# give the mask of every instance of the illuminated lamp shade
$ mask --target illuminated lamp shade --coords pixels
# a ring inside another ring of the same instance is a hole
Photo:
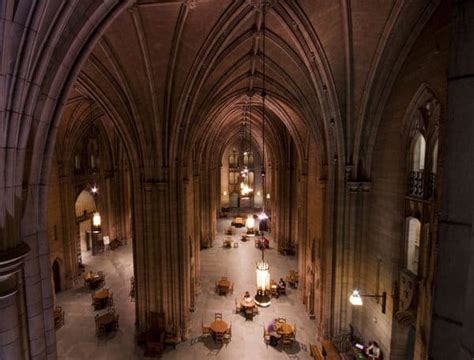
[[[261,192],[259,191],[257,191],[256,195],[259,196],[261,196]]]
[[[96,194],[98,193],[98,189],[96,185],[94,185],[91,189],[92,194]]]
[[[270,199],[270,193],[267,193],[266,198],[269,199]]]
[[[270,281],[269,264],[262,260],[257,263],[256,273],[257,279],[257,293],[255,297],[256,304],[262,307],[268,307],[271,303],[269,294],[270,288]]]
[[[246,220],[246,227],[249,229],[253,229],[255,225],[255,221],[253,217],[254,216],[248,216]]]
[[[223,196],[227,196],[227,191],[223,191]]]
[[[354,290],[352,294],[351,294],[349,298],[349,302],[353,305],[358,306],[362,306],[363,304],[362,299],[358,290]]]
[[[99,213],[100,212],[96,212],[93,214],[92,223],[93,221],[93,226],[98,227],[101,225],[101,217]]]

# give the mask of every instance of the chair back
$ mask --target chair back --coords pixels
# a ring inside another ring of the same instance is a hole
[[[215,320],[222,320],[222,313],[215,313]]]

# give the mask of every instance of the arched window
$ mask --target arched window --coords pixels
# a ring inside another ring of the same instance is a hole
[[[406,242],[407,246],[406,261],[406,266],[408,270],[415,274],[418,274],[419,260],[420,239],[421,229],[421,222],[417,219],[413,217],[408,217],[407,220]]]
[[[233,153],[229,155],[229,167],[230,167],[234,168],[238,166],[238,158],[236,154],[234,153]]]
[[[423,171],[425,166],[426,143],[425,139],[421,133],[417,132],[417,133],[414,138],[414,144],[412,156],[413,162],[412,167],[412,171],[419,172]]]
[[[255,175],[253,171],[249,171],[248,176],[248,185],[251,187],[255,186],[254,185]]]

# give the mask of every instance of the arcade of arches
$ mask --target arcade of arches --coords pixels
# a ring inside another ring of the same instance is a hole
[[[474,355],[474,248],[472,244],[472,158],[474,71],[474,3],[467,1],[427,0],[396,1],[232,0],[8,0],[0,2],[0,125],[0,359],[40,359],[61,357],[61,337],[68,337],[68,326],[55,330],[53,309],[83,295],[83,270],[106,270],[106,285],[115,284],[115,302],[123,304],[121,321],[131,323],[120,334],[140,350],[139,339],[152,327],[157,316],[179,338],[178,352],[198,332],[196,314],[202,310],[210,262],[224,275],[241,271],[231,257],[246,256],[245,247],[224,251],[222,225],[238,214],[257,214],[264,210],[268,214],[269,258],[276,264],[293,264],[298,273],[298,289],[291,292],[291,303],[309,325],[300,330],[308,348],[331,340],[341,353],[350,351],[340,342],[350,333],[361,341],[377,341],[385,359],[472,359]],[[387,294],[384,312],[379,298],[364,298],[363,306],[353,306],[348,300],[354,288],[367,295]],[[134,303],[128,299],[129,277],[134,276]],[[268,349],[267,358],[292,354]],[[248,341],[234,328],[235,341]],[[243,180],[252,191],[242,192]],[[253,323],[260,335],[262,322]],[[219,256],[230,261],[214,262]]]

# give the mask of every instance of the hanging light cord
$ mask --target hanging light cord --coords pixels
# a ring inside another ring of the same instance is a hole
[[[263,180],[262,178],[263,186],[263,214],[265,209],[266,188],[265,159],[265,109],[266,87],[265,89],[266,71],[265,67],[266,59],[265,39],[266,27],[266,11],[265,4],[263,1],[263,8],[262,33],[263,37],[262,42],[262,52],[263,50],[262,59],[262,108],[262,154],[262,174]]]

